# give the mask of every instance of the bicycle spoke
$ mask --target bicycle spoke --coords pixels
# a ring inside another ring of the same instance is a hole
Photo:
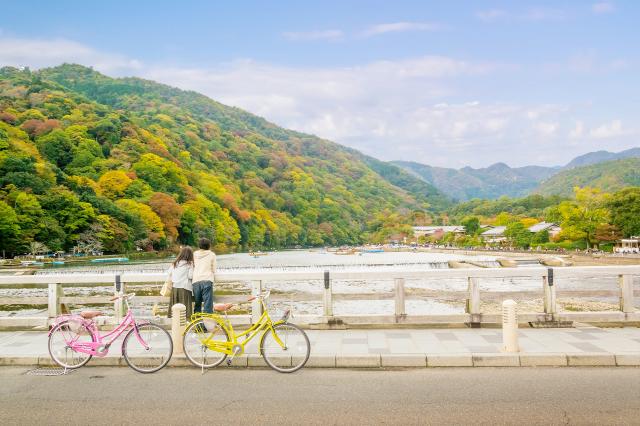
[[[261,352],[267,364],[274,369],[281,372],[292,372],[302,368],[307,361],[310,353],[310,344],[305,332],[293,324],[283,323],[275,326],[266,332],[261,343]]]
[[[138,326],[139,339],[135,329],[130,330],[123,342],[123,353],[128,364],[135,370],[144,373],[149,373],[157,371],[165,366],[169,361],[172,355],[173,347],[171,339],[168,333],[159,326],[155,324],[148,323]]]

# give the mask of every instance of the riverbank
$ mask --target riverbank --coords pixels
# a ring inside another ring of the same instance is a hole
[[[498,258],[513,258],[536,259],[540,260],[557,258],[564,259],[572,263],[572,266],[604,266],[627,265],[640,265],[640,255],[618,255],[609,253],[599,254],[586,254],[579,252],[556,253],[529,251],[486,250],[471,250],[456,248],[418,248],[416,249],[403,249],[403,251],[413,251],[433,253],[448,253],[457,255],[472,256],[492,256]],[[401,251],[391,249],[390,251],[394,252]]]

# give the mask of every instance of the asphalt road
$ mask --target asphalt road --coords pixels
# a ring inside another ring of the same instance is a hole
[[[199,370],[187,368],[168,368],[151,375],[143,375],[126,368],[86,367],[66,376],[50,377],[27,376],[25,367],[0,367],[0,425],[23,424],[172,424],[181,425],[204,424],[487,424],[640,424],[640,368],[465,368],[390,370],[307,369],[291,375],[256,369],[216,369],[201,375]]]

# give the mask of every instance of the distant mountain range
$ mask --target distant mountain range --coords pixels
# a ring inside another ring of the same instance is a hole
[[[575,158],[564,166],[549,167],[539,166],[529,166],[512,168],[503,163],[497,163],[485,168],[476,169],[469,167],[459,169],[436,167],[413,162],[395,161],[393,163],[432,185],[446,195],[456,200],[463,201],[475,198],[492,199],[502,196],[521,197],[532,193],[570,195],[574,185],[582,186],[587,185],[600,187],[606,190],[614,190],[631,185],[640,185],[637,166],[634,161],[624,161],[625,159],[640,160],[640,148],[633,148],[617,153],[603,151],[591,152]]]

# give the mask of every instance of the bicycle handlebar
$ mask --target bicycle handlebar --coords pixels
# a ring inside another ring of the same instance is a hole
[[[110,299],[110,301],[115,301],[119,299],[123,299],[130,300],[135,296],[135,293],[130,293],[126,294],[120,294]]]
[[[266,290],[265,290],[262,292],[260,294],[249,297],[247,301],[252,301],[256,299],[267,299],[270,295],[270,289]]]

